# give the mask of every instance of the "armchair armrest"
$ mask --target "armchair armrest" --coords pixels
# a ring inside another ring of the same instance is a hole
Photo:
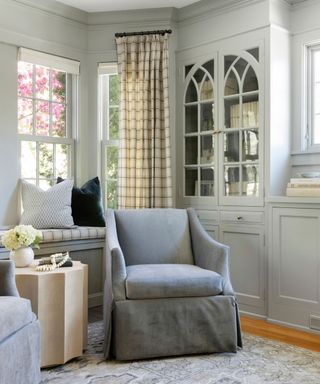
[[[115,217],[113,209],[108,209],[107,214],[107,223],[106,238],[107,242],[106,251],[107,260],[106,265],[106,276],[109,281],[112,281],[112,288],[115,301],[116,300],[126,300],[125,285],[125,280],[127,276],[125,260],[119,243],[117,234]]]
[[[0,296],[19,296],[19,294],[16,286],[15,279],[14,263],[12,261],[6,260],[2,260],[4,261],[0,261]]]
[[[234,293],[230,279],[229,268],[229,247],[212,239],[203,228],[193,208],[188,208],[187,210],[189,218],[190,227],[193,251],[195,264],[201,268],[210,270],[219,273],[224,278],[223,291],[223,295],[234,295]]]

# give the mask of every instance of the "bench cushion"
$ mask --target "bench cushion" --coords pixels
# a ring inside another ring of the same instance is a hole
[[[183,264],[143,264],[141,265],[133,265],[127,267],[126,294],[128,299],[142,299],[165,298],[190,297],[194,297],[213,296],[221,294],[223,281],[222,276],[215,272],[203,269],[193,265]]]
[[[42,239],[41,243],[47,243],[65,241],[79,240],[90,239],[104,239],[106,230],[105,227],[77,227],[70,229],[41,229],[42,235]],[[3,229],[0,233],[0,248],[3,247],[1,242],[1,238],[5,231]]]
[[[72,240],[95,239],[105,239],[105,227],[79,227],[68,229],[50,229],[42,230],[43,237],[41,243],[53,242],[65,241]]]
[[[35,320],[35,315],[32,313],[30,301],[24,298],[7,296],[2,296],[0,299],[0,343],[5,339],[30,323]]]

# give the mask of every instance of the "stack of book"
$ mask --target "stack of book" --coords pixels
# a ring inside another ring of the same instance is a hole
[[[320,197],[320,178],[291,178],[289,184],[288,182],[286,192],[287,196],[296,196],[316,197]]]

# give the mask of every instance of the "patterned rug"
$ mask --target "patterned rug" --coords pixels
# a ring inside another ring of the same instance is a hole
[[[320,384],[320,354],[285,344],[246,334],[243,335],[244,349],[235,354],[219,354],[201,355],[139,361],[123,363],[114,361],[105,361],[102,354],[103,336],[102,322],[89,323],[89,344],[85,354],[64,365],[42,371],[42,383],[65,384],[182,384],[259,384],[267,383],[296,384]]]

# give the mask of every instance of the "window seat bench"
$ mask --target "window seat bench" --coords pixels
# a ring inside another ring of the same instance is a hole
[[[104,267],[105,233],[105,227],[75,227],[68,229],[45,229],[41,230],[42,234],[42,240],[40,244],[40,249],[34,249],[35,254],[35,258],[48,256],[54,253],[69,251],[71,259],[80,261],[88,265],[88,295],[89,300],[88,305],[91,307],[102,305],[103,301]],[[0,259],[9,259],[9,252],[0,243]],[[5,231],[0,229],[0,239]]]

